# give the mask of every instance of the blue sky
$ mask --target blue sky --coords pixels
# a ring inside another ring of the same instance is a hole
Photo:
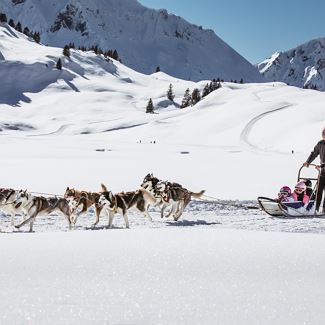
[[[214,30],[216,34],[253,64],[260,62],[275,52],[288,50],[314,38],[325,37],[325,0],[215,0],[141,0],[137,0],[142,4],[148,7],[157,9],[164,8],[169,12],[181,16],[190,22],[199,25],[205,28],[210,28]]]

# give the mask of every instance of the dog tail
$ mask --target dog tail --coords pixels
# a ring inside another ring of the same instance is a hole
[[[102,191],[103,192],[107,192],[108,190],[106,186],[102,183],[101,185]]]
[[[197,192],[199,193],[191,192],[191,196],[194,198],[200,198],[205,192],[205,190],[201,190],[203,191]]]

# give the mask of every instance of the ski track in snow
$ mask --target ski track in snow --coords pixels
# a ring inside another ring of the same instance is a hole
[[[132,229],[155,229],[179,227],[184,228],[200,227],[209,228],[244,229],[244,230],[286,232],[301,233],[325,233],[325,219],[308,218],[300,219],[294,219],[274,218],[259,209],[248,209],[244,206],[256,206],[256,201],[191,201],[180,219],[176,222],[172,219],[160,218],[160,211],[155,208],[149,210],[154,222],[151,222],[138,212],[129,211],[128,214],[130,226],[130,230],[124,231],[132,231]],[[104,213],[101,217],[99,224],[95,227],[91,227],[95,220],[94,211],[90,209],[87,216],[80,217],[73,231],[87,230],[92,231],[98,230],[107,231],[113,231],[117,229],[124,230],[125,226],[123,217],[118,214],[114,217],[112,229],[107,229],[108,219]],[[69,231],[68,225],[63,216],[51,215],[37,217],[34,226],[34,232],[64,232]],[[11,228],[10,218],[0,213],[0,228],[2,233],[15,233],[28,232],[29,224],[18,230]],[[20,216],[16,216],[15,225],[22,221]]]
[[[255,145],[250,142],[249,137],[255,124],[263,118],[268,115],[277,112],[288,108],[293,106],[293,104],[285,104],[287,105],[282,105],[282,106],[260,114],[255,117],[248,122],[241,133],[240,138],[241,140],[252,148],[256,150],[264,151],[268,151],[269,152],[271,150],[265,150]]]

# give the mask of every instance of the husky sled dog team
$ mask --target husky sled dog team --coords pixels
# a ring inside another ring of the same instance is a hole
[[[106,186],[101,184],[101,192],[90,192],[67,187],[63,197],[46,197],[33,195],[25,190],[0,189],[0,210],[6,214],[11,215],[11,224],[14,225],[14,218],[16,214],[24,216],[24,221],[14,226],[18,229],[29,223],[30,231],[33,231],[33,225],[36,217],[53,213],[63,215],[66,219],[70,228],[76,224],[78,218],[82,215],[86,215],[90,207],[94,207],[96,219],[93,226],[97,225],[102,212],[106,213],[108,220],[108,228],[112,227],[114,215],[117,213],[122,214],[124,219],[126,228],[129,228],[128,210],[133,209],[142,214],[152,222],[152,219],[148,211],[149,206],[159,206],[161,209],[161,217],[167,217],[172,216],[177,221],[192,198],[198,198],[202,196],[204,191],[197,193],[192,192],[184,188],[179,184],[162,181],[150,174],[144,178],[140,189],[132,192],[123,192],[115,194],[108,190]],[[169,212],[164,216],[165,209],[169,207]]]

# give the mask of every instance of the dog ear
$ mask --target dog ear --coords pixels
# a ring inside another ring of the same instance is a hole
[[[69,187],[68,188],[67,186],[66,191],[69,191]]]
[[[109,198],[112,203],[114,200],[114,196],[112,192],[110,190],[109,194]]]
[[[107,188],[103,183],[101,184],[102,192],[107,192]]]

